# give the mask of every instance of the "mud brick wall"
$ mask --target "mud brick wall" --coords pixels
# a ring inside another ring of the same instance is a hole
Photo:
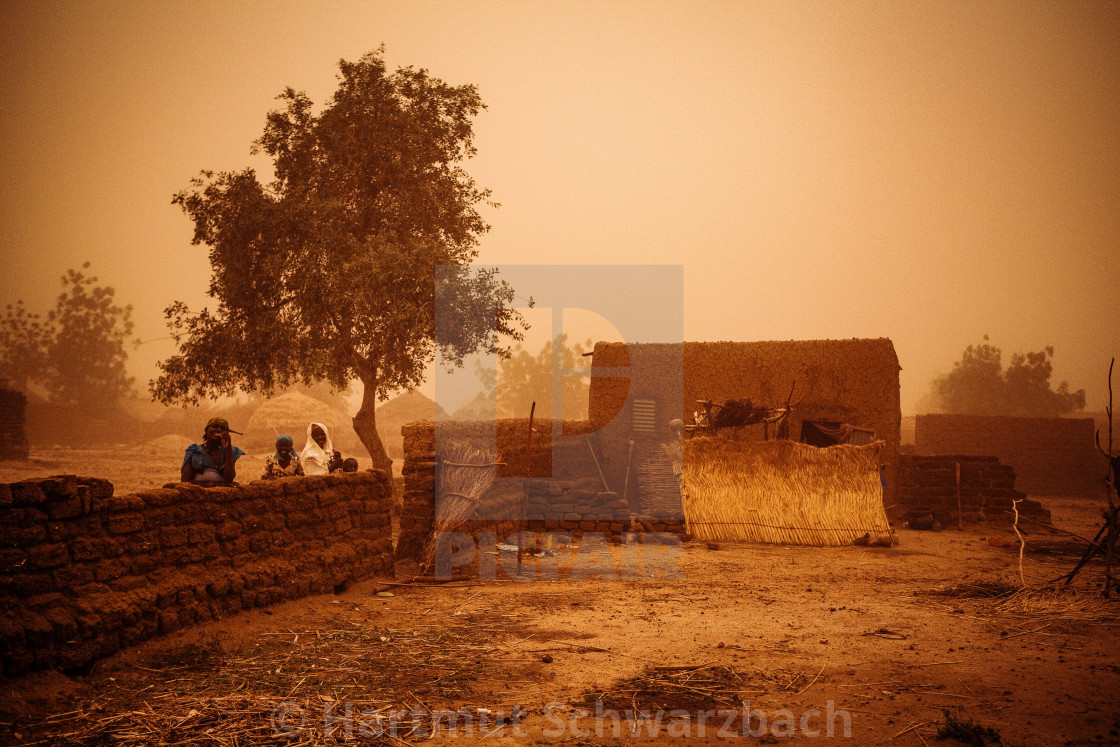
[[[1106,473],[1107,462],[1094,448],[1094,421],[1090,418],[1028,418],[928,414],[916,416],[914,453],[925,455],[952,454],[997,456],[1002,463],[1013,467],[1018,477],[1018,488],[1030,494],[1063,493],[1098,496],[1102,494],[1101,480]]]
[[[975,523],[981,520],[1010,524],[1014,518],[1011,513],[1013,500],[1022,500],[1018,505],[1019,514],[1035,520],[1050,523],[1050,513],[1039,501],[1026,498],[1025,494],[1015,489],[1016,473],[1012,467],[1001,463],[998,458],[987,456],[947,455],[937,456],[901,455],[899,464],[897,497],[902,511],[892,512],[900,514],[913,507],[929,507],[943,526],[955,525],[957,516],[956,464],[960,464],[961,484],[961,513],[965,522]]]
[[[0,459],[26,459],[29,453],[29,445],[25,429],[25,410],[27,403],[25,395],[18,391],[4,388],[0,388]]]
[[[468,444],[496,448],[500,465],[496,485],[483,495],[473,517],[455,530],[479,536],[482,532],[493,533],[500,539],[528,527],[531,510],[535,528],[543,528],[547,520],[575,525],[562,527],[582,533],[581,523],[594,522],[592,530],[620,536],[623,527],[612,529],[621,510],[617,494],[604,490],[596,462],[607,449],[587,421],[558,423],[561,436],[554,451],[552,438],[553,420],[534,420],[530,453],[528,419],[510,419],[493,422],[417,422],[402,427],[405,457],[403,468],[404,491],[400,533],[396,550],[396,560],[419,559],[435,525],[436,452],[454,444]],[[566,510],[545,514],[541,500],[550,488],[562,497],[573,488],[572,500],[558,502]],[[587,509],[588,515],[578,520],[566,517],[580,509]]]
[[[106,480],[65,476],[0,485],[0,667],[4,676],[45,668],[77,669],[131,644],[189,625],[292,598],[333,590],[348,582],[392,570],[391,492],[388,476],[383,470],[358,473],[254,482],[237,487],[203,488],[179,483],[119,497]]]

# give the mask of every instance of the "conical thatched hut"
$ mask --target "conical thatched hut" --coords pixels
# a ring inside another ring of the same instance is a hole
[[[347,455],[365,456],[366,452],[352,426],[352,419],[344,412],[320,400],[300,392],[290,392],[268,400],[256,409],[245,425],[245,435],[235,442],[249,452],[272,452],[277,434],[288,434],[294,439],[297,451],[302,448],[306,440],[307,427],[312,422],[320,422],[328,427],[334,447]]]
[[[425,420],[432,421],[447,420],[448,416],[445,410],[433,400],[416,390],[410,390],[376,407],[377,430],[385,446],[388,456],[393,459],[402,459],[404,454],[401,429],[405,424]]]
[[[485,393],[479,392],[473,400],[455,411],[451,416],[450,420],[461,421],[492,420],[496,418],[497,409],[495,399],[486,397]]]

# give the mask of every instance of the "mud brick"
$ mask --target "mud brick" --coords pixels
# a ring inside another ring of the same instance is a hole
[[[93,567],[93,572],[96,580],[101,583],[107,583],[115,579],[119,578],[127,573],[129,567],[120,561],[115,559],[102,561]]]
[[[168,489],[158,489],[160,490],[138,492],[136,495],[147,505],[155,507],[163,507],[171,505],[181,500],[181,494],[178,490]]]
[[[39,481],[28,481],[15,482],[9,485],[12,501],[12,505],[18,507],[25,507],[38,506],[42,504],[46,501],[46,495],[40,486]]]
[[[163,548],[172,548],[181,546],[187,543],[188,539],[188,532],[185,527],[175,526],[169,526],[159,530],[160,543]]]
[[[109,516],[106,523],[110,533],[117,535],[134,533],[139,531],[144,528],[144,519],[141,514],[134,512],[122,513]]]
[[[60,501],[51,501],[46,504],[47,512],[51,519],[60,519],[69,518],[81,515],[83,512],[83,506],[81,498],[74,496]]]
[[[82,478],[89,489],[89,494],[92,499],[103,500],[110,498],[114,495],[114,486],[107,480],[99,478]]]
[[[129,573],[135,576],[143,576],[149,573],[157,567],[156,559],[151,555],[146,553],[140,555],[134,556],[129,563]]]
[[[596,522],[592,521],[585,520],[578,522],[578,528],[586,532],[592,532],[596,531]]]
[[[91,583],[95,580],[92,571],[87,567],[83,565],[68,564],[61,567],[55,570],[52,575],[57,588],[67,590],[73,589]]]
[[[5,531],[6,539],[10,539],[10,546],[29,547],[39,545],[47,541],[48,535],[46,527],[41,524],[34,524],[29,526],[19,527],[10,527]]]
[[[267,549],[272,546],[272,541],[271,536],[265,533],[261,533],[249,538],[248,543],[250,552],[259,553]]]
[[[203,524],[190,527],[188,530],[188,542],[192,545],[214,542],[215,537],[215,528],[211,525]]]
[[[165,634],[173,632],[179,629],[181,625],[178,615],[175,611],[168,609],[164,609],[159,612],[158,619],[158,629],[161,634]]]
[[[243,499],[245,495],[243,488],[218,486],[218,487],[203,488],[201,496],[207,500],[219,503],[226,503]]]
[[[41,545],[29,548],[26,552],[27,556],[26,567],[32,570],[43,570],[55,568],[69,561],[69,554],[66,545],[59,543],[55,544]]]

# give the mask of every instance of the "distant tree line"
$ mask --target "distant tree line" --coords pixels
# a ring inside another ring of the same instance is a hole
[[[93,414],[110,412],[133,391],[133,380],[126,372],[127,346],[132,334],[131,305],[118,305],[113,287],[98,285],[98,278],[88,274],[90,263],[86,261],[80,270],[69,269],[61,279],[63,289],[54,308],[44,316],[29,311],[21,299],[8,304],[0,321],[0,384],[26,392],[43,392],[54,402],[74,404],[84,411]]]
[[[925,398],[922,409],[957,414],[1032,417],[1055,417],[1084,410],[1086,403],[1084,388],[1072,392],[1065,380],[1054,389],[1051,385],[1053,346],[1046,346],[1042,351],[1012,354],[1008,368],[1003,368],[1001,350],[989,342],[986,334],[980,344],[968,346],[949,374],[932,381],[930,394]]]

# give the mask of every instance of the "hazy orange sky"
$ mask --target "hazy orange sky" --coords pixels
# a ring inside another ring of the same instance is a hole
[[[192,225],[170,200],[200,170],[268,166],[248,153],[277,94],[290,85],[322,103],[335,89],[337,64],[385,44],[388,64],[424,67],[451,84],[476,83],[488,108],[476,122],[478,156],[465,167],[503,206],[484,213],[494,229],[482,241],[482,263],[683,264],[685,333],[689,341],[890,337],[900,357],[904,413],[985,332],[1006,354],[1056,347],[1054,379],[1088,391],[1090,410],[1104,409],[1108,360],[1120,350],[1120,3],[1049,2],[494,2],[4,2],[0,3],[0,244],[3,254],[0,296],[46,311],[59,291],[58,277],[84,260],[134,308],[138,335],[150,342],[132,353],[134,373],[144,383],[155,374],[154,361],[173,354],[161,311],[174,298],[201,307],[209,276],[206,248],[190,246]]]

